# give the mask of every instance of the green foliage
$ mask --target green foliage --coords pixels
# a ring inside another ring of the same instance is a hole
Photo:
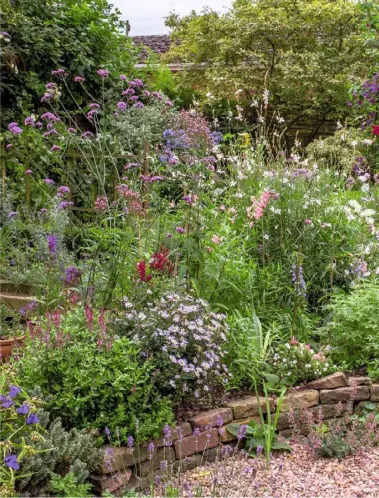
[[[78,483],[74,473],[70,472],[63,477],[54,473],[52,474],[51,483],[52,488],[53,496],[64,497],[75,497],[79,498],[84,497],[89,497],[93,495],[90,493],[91,485],[87,483]]]
[[[232,375],[228,384],[228,389],[237,389],[245,386],[250,388],[253,384],[253,379],[259,378],[266,367],[271,353],[272,342],[279,337],[275,323],[268,327],[264,330],[262,324],[253,309],[250,316],[246,316],[237,310],[229,316],[228,322],[229,326],[227,337],[226,352],[227,350],[226,363]]]
[[[336,296],[328,308],[330,315],[330,321],[323,330],[323,335],[330,343],[333,348],[332,353],[334,359],[345,363],[350,368],[357,368],[366,365],[373,369],[378,369],[379,348],[379,316],[378,312],[379,300],[379,285],[376,279],[366,282],[362,282],[353,287],[350,293]]]
[[[327,431],[322,434],[321,440],[321,444],[318,450],[319,455],[324,458],[336,458],[339,460],[341,460],[347,456],[351,455],[353,453],[352,449],[349,445],[344,438],[345,435],[343,431],[337,432],[331,431]]]
[[[58,312],[54,315],[60,323],[57,328],[49,320],[41,320],[37,327],[39,334],[27,345],[23,359],[20,363],[20,372],[26,385],[30,387],[39,386],[45,396],[49,396],[49,408],[53,416],[59,416],[66,426],[87,427],[102,429],[107,426],[114,432],[118,427],[123,441],[129,433],[134,435],[138,431],[140,440],[160,436],[162,419],[167,423],[173,419],[169,401],[157,395],[153,373],[156,367],[152,359],[141,356],[141,349],[129,339],[116,336],[105,325],[107,318],[95,314],[93,325],[92,310],[86,307],[87,323],[83,308],[78,306],[62,315]]]
[[[189,71],[184,78],[193,78],[205,93],[210,91],[217,97],[235,99],[235,92],[240,90],[238,104],[243,103],[245,95],[254,92],[255,96],[261,94],[266,87],[272,95],[272,108],[279,110],[293,125],[301,118],[314,119],[314,129],[327,118],[335,118],[346,113],[346,95],[353,77],[362,76],[375,56],[373,52],[365,51],[366,45],[359,35],[363,16],[356,2],[349,0],[280,0],[259,0],[255,2],[242,0],[234,2],[232,8],[223,15],[206,8],[201,14],[192,13],[182,18],[172,14],[166,22],[172,30],[172,39],[181,43],[171,45],[171,59],[180,58],[183,62],[208,63],[205,71]]]
[[[74,428],[67,431],[63,428],[60,418],[49,421],[49,415],[46,411],[40,410],[39,415],[44,432],[44,439],[35,443],[29,438],[25,442],[36,445],[37,452],[28,456],[23,460],[22,469],[26,476],[18,481],[17,486],[18,492],[27,493],[33,496],[39,496],[49,494],[56,489],[55,482],[61,478],[63,483],[67,481],[80,485],[86,481],[90,472],[94,471],[101,459],[102,451],[96,448],[96,435],[86,430],[80,431]],[[48,452],[44,451],[49,448]]]
[[[266,403],[267,422],[263,414],[257,389],[257,385],[255,382],[255,387],[261,422],[253,420],[247,425],[234,423],[227,426],[227,431],[238,437],[239,440],[246,436],[245,446],[250,456],[260,455],[264,453],[267,465],[270,463],[271,455],[272,450],[280,450],[291,451],[290,445],[284,442],[280,442],[276,433],[276,429],[285,392],[285,387],[282,391],[278,399],[275,414],[273,419],[271,413],[270,402],[265,384],[263,382],[263,387]]]
[[[125,34],[126,23],[120,19],[120,12],[112,9],[106,0],[75,1],[69,0],[55,2],[51,0],[38,0],[31,2],[27,0],[1,0],[1,29],[9,33],[9,37],[1,40],[1,51],[2,123],[21,118],[26,111],[38,112],[40,105],[39,99],[52,70],[61,67],[71,71],[74,76],[79,75],[86,77],[89,93],[97,97],[101,92],[101,82],[94,72],[104,66],[113,73],[121,72],[129,73],[133,70],[132,48],[131,42]],[[81,104],[81,97],[76,91],[77,85],[70,82],[70,87]],[[75,109],[70,101],[66,101],[71,109]]]

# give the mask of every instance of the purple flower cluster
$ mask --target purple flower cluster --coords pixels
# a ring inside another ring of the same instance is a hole
[[[17,125],[19,124],[15,122],[11,122],[8,126],[8,130],[14,135],[18,135],[22,133],[22,129]]]
[[[206,303],[188,296],[183,296],[176,294],[168,294],[155,306],[151,305],[142,311],[138,312],[130,301],[124,298],[124,304],[127,310],[126,319],[135,331],[135,339],[148,354],[159,355],[164,363],[165,388],[183,398],[193,396],[196,391],[204,396],[216,395],[227,381],[228,371],[222,360],[224,355],[222,345],[226,338],[224,331],[227,330],[225,315],[217,314],[208,311]],[[169,428],[165,427],[165,438],[169,438]]]
[[[306,285],[303,274],[303,268],[300,264],[299,266],[292,265],[292,280],[296,294],[305,298],[307,294],[306,293]]]
[[[109,72],[108,70],[104,69],[99,69],[97,72],[98,76],[99,76],[103,79],[104,79],[108,78],[110,73]]]
[[[57,246],[57,236],[55,235],[47,235],[47,237],[48,247],[51,259],[55,260],[56,256]]]
[[[78,268],[74,266],[70,266],[65,269],[64,277],[64,281],[65,285],[76,285],[80,283],[80,279],[82,275],[82,271]]]

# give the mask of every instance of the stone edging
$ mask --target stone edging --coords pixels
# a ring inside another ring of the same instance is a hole
[[[172,430],[172,435],[169,441],[162,439],[154,441],[154,451],[149,453],[147,443],[138,450],[126,447],[117,447],[105,446],[105,456],[103,462],[91,477],[95,490],[100,493],[107,489],[116,495],[120,495],[130,490],[148,488],[155,475],[167,474],[160,469],[161,462],[166,461],[171,470],[188,470],[215,459],[225,445],[236,445],[236,437],[227,431],[226,426],[233,421],[242,424],[247,424],[252,420],[260,421],[258,402],[256,396],[248,396],[228,403],[224,407],[202,412]],[[366,401],[379,402],[379,384],[373,384],[369,377],[353,377],[347,378],[343,372],[337,372],[326,377],[316,380],[296,389],[285,396],[278,422],[277,430],[281,436],[290,437],[293,433],[291,426],[291,411],[307,409],[315,418],[330,419],[349,413],[362,413],[362,406]],[[264,414],[266,411],[266,399],[260,396],[259,403]],[[269,401],[271,412],[275,411],[276,400],[271,397]],[[219,426],[222,418],[223,425]]]

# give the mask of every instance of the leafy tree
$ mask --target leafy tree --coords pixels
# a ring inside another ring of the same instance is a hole
[[[187,63],[208,63],[205,71],[190,71],[185,77],[191,77],[195,83],[216,96],[231,99],[239,89],[239,98],[260,96],[264,88],[270,90],[270,104],[286,116],[288,124],[292,125],[304,119],[314,123],[313,135],[324,120],[334,118],[347,110],[348,89],[353,80],[363,74],[370,65],[370,55],[365,50],[365,42],[359,34],[362,21],[362,12],[354,0],[240,0],[236,0],[230,10],[222,15],[207,8],[199,15],[194,12],[182,18],[172,14],[167,20],[167,25],[172,28],[173,42],[169,58],[178,58]]]
[[[0,26],[1,36],[1,75],[0,84],[3,125],[29,112],[38,110],[40,97],[53,69],[60,67],[67,69],[73,75],[80,75],[86,78],[86,86],[95,97],[100,89],[100,78],[96,78],[96,68],[105,67],[112,72],[121,71],[128,74],[133,69],[132,46],[126,32],[128,24],[121,20],[119,10],[113,10],[106,0],[0,0],[1,16]],[[70,84],[71,90],[75,92],[75,84]]]

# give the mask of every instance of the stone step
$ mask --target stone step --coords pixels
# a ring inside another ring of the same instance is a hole
[[[16,294],[9,292],[0,292],[0,305],[3,305],[8,308],[14,310],[19,310],[29,304],[36,301],[36,298],[30,295]]]

